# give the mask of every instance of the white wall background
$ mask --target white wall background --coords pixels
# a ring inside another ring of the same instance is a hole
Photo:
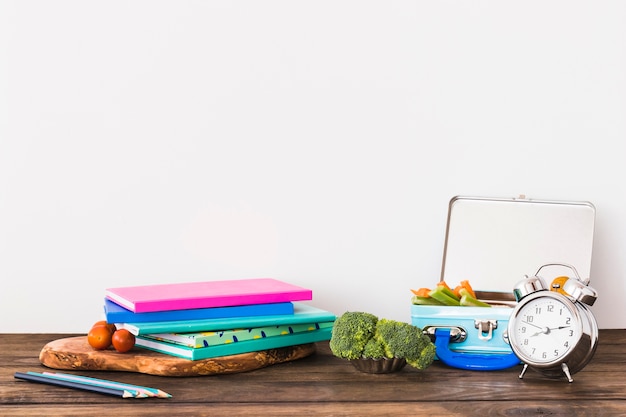
[[[601,328],[626,328],[626,241],[623,144],[626,133],[626,3],[619,1],[291,1],[16,1],[0,1],[0,332],[85,332],[101,315],[105,287],[163,282],[272,276],[314,289],[314,305],[337,313],[360,308],[388,318],[410,320],[410,288],[431,285],[439,279],[448,200],[456,194],[507,197],[523,193],[536,199],[590,200],[597,208],[592,280],[601,297],[593,308]]]

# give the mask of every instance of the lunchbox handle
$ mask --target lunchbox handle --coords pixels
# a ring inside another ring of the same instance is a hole
[[[512,367],[520,364],[520,360],[513,352],[504,354],[485,354],[465,352],[457,352],[449,349],[451,328],[437,328],[435,331],[435,337],[436,355],[440,361],[449,366],[461,369],[484,371],[500,370]]]

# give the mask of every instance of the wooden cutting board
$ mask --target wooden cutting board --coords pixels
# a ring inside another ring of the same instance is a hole
[[[315,353],[316,349],[313,343],[201,360],[193,361],[135,347],[131,351],[124,353],[119,353],[112,349],[100,351],[96,351],[88,344],[86,335],[55,340],[45,345],[41,351],[39,358],[42,364],[50,368],[63,370],[118,371],[136,372],[154,375],[178,377],[226,374],[250,371],[272,365],[300,359]]]

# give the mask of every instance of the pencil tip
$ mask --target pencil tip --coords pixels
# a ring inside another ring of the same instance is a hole
[[[158,390],[158,396],[162,398],[171,398],[172,396],[172,395],[159,389]]]

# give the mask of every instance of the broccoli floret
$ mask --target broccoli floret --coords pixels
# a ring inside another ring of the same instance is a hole
[[[385,352],[385,348],[383,344],[376,339],[372,337],[365,346],[362,356],[365,358],[381,359],[386,357]]]
[[[430,340],[425,334],[422,339],[426,338],[425,344],[422,349],[418,358],[414,359],[406,359],[409,365],[421,370],[425,369],[433,363],[435,356],[436,352],[436,348],[434,344]]]
[[[362,358],[365,347],[369,340],[373,337],[378,319],[375,315],[363,312],[346,312],[335,320],[332,331],[330,343],[330,349],[335,356],[346,359],[357,359]]]
[[[385,358],[404,358],[409,365],[421,370],[425,369],[433,362],[435,355],[435,346],[427,336],[423,334],[420,328],[407,323],[385,319],[379,319],[370,313],[358,312],[346,312],[334,322],[330,344],[330,349],[335,356],[346,359],[358,359],[364,357],[376,359]]]
[[[435,355],[435,346],[426,335],[423,334],[420,328],[407,323],[392,320],[380,319],[377,324],[374,338],[381,343],[384,347],[386,357],[391,358],[396,357],[405,359],[409,365],[421,370],[426,368],[433,362]]]

